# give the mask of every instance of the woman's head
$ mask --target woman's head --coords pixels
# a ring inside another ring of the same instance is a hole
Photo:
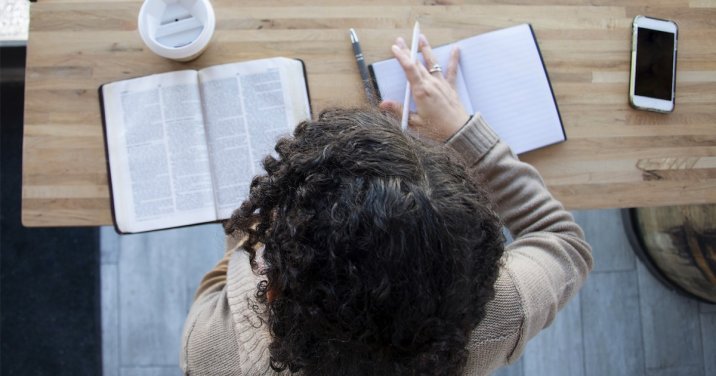
[[[273,367],[300,370],[306,375],[363,374],[453,375],[464,367],[469,333],[484,315],[485,305],[493,296],[503,244],[499,220],[478,183],[471,178],[461,160],[443,145],[431,145],[404,133],[392,117],[373,111],[335,109],[322,113],[316,121],[302,122],[291,137],[283,138],[276,145],[277,157],[269,156],[264,160],[266,174],[253,178],[250,195],[226,225],[227,232],[241,231],[249,235],[243,248],[253,254],[255,244],[264,243],[265,283],[259,284],[258,300],[267,306],[268,323],[273,338],[270,348]]]

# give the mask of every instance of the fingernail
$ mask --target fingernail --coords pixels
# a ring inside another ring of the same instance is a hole
[[[393,53],[399,53],[400,51],[400,47],[394,44],[394,45],[391,46],[391,49]]]
[[[404,39],[402,37],[398,37],[396,40],[396,44],[401,48],[406,48],[406,45]]]
[[[421,43],[425,45],[429,45],[429,43],[425,35],[424,34],[420,34],[419,39],[420,43]]]

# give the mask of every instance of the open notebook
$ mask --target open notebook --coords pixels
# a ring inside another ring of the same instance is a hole
[[[567,140],[558,109],[533,31],[529,23],[516,26],[479,35],[458,41],[453,44],[437,47],[433,51],[442,67],[447,67],[452,46],[457,45],[460,49],[460,59],[457,80],[457,91],[468,113],[480,112],[497,134],[518,154]],[[396,59],[390,59],[371,64],[370,69],[380,98],[394,100],[402,104],[406,81],[405,74]]]

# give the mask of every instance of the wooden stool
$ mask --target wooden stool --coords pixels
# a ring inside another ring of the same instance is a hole
[[[624,209],[622,213],[627,235],[634,251],[655,277],[672,290],[707,303],[716,304],[716,205],[669,206],[665,207]]]

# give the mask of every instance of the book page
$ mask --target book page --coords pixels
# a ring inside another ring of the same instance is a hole
[[[407,80],[404,72],[397,60],[395,58],[374,63],[373,62],[372,67],[382,100],[393,100],[400,104],[403,103]],[[458,68],[456,79],[456,88],[461,101],[463,105],[468,113],[474,113],[473,108],[463,76],[462,69]],[[444,74],[447,69],[451,49],[453,45],[446,45],[432,49],[433,53],[441,66]],[[410,110],[415,111],[415,104],[411,94],[410,105]],[[424,60],[421,53],[418,57],[424,65]]]
[[[103,86],[107,144],[117,226],[123,232],[135,232],[174,227],[216,220],[208,158],[196,71],[179,71],[111,83]]]
[[[266,155],[272,152],[279,137],[289,135],[298,122],[310,118],[309,103],[301,61],[282,58],[274,58],[216,66],[205,69],[199,72],[203,100],[209,150],[214,182],[217,217],[221,219],[228,218],[248,195],[251,181],[255,175],[264,173],[261,164]]]
[[[475,110],[480,113],[500,137],[518,154],[565,140],[561,121],[550,86],[530,26],[524,24],[480,35],[457,42],[461,50],[461,63],[464,78]]]

